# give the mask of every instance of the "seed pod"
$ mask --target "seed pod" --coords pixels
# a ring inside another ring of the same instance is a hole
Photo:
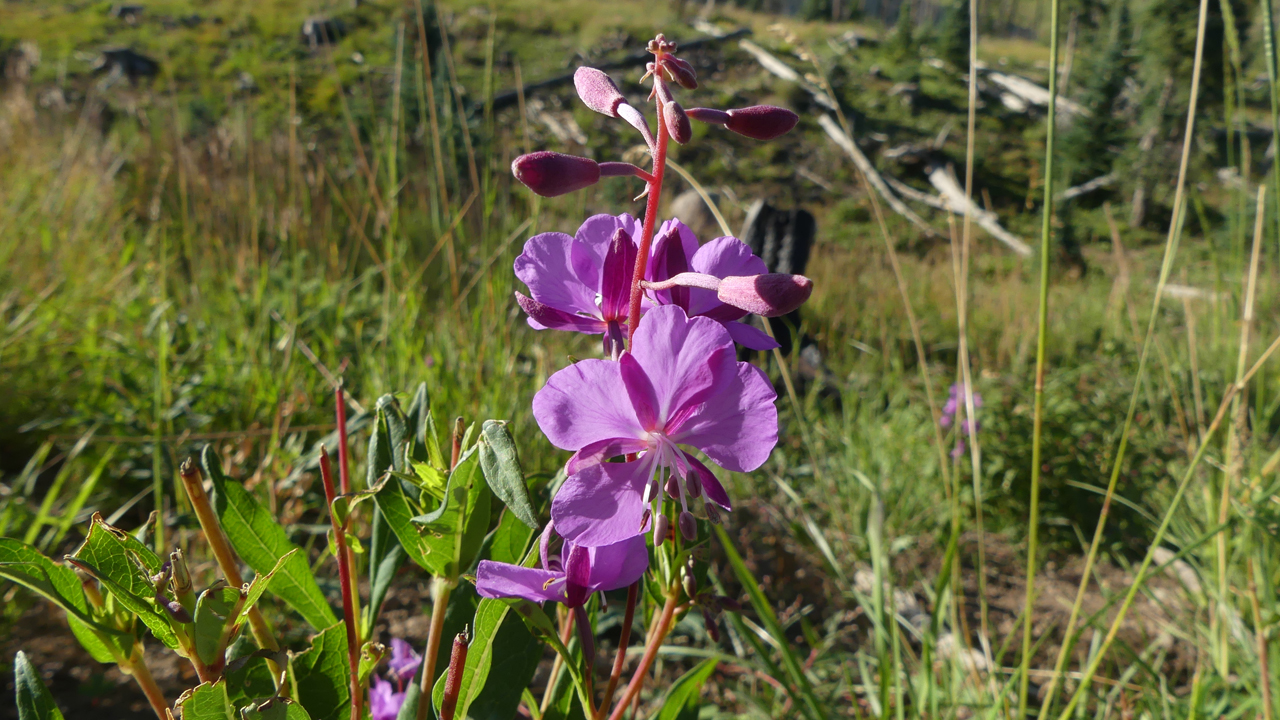
[[[754,276],[733,276],[722,279],[716,295],[720,301],[746,311],[766,317],[776,317],[784,315],[798,308],[810,297],[813,287],[813,282],[804,276],[779,273],[771,273]]]
[[[577,69],[574,74],[574,83],[580,99],[589,107],[599,113],[612,117],[618,117],[618,106],[626,103],[625,98],[617,86],[607,74],[595,68],[583,66]]]
[[[759,140],[770,140],[780,136],[791,130],[798,121],[798,117],[794,112],[780,107],[762,105],[744,108],[732,109],[727,112],[729,117],[725,124],[728,129],[736,133]]]
[[[685,144],[691,139],[692,131],[688,117],[682,107],[673,100],[665,103],[663,116],[666,127],[673,140],[680,144]]]
[[[591,159],[548,151],[539,151],[519,156],[512,162],[512,171],[514,176],[536,194],[545,197],[554,197],[585,188],[598,182],[600,175],[599,165]]]

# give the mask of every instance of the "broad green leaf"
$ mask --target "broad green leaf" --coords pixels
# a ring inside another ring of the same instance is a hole
[[[202,455],[202,465],[214,488],[212,499],[215,511],[236,553],[257,573],[270,573],[280,559],[297,549],[267,509],[263,507],[238,483],[228,481],[222,474],[220,461],[211,446],[206,446]],[[276,572],[269,591],[291,606],[315,629],[326,628],[336,623],[337,619],[312,574],[304,553],[297,553],[289,558]]]
[[[274,580],[276,575],[300,550],[295,548],[282,556],[269,573],[256,575],[249,585],[245,595],[245,601],[235,620],[236,625],[242,624],[265,592],[267,591]]]
[[[74,570],[55,562],[31,546],[11,538],[0,538],[0,578],[5,578],[30,589],[61,607],[72,615],[86,621],[91,620],[90,611],[81,583]]]
[[[406,419],[413,432],[409,455],[415,461],[428,462],[437,468],[443,469],[445,465],[443,456],[438,443],[438,437],[431,409],[430,399],[425,383],[420,383],[408,407]]]
[[[260,704],[244,708],[241,714],[242,720],[310,720],[311,717],[301,705],[286,698],[272,698]]]
[[[438,507],[427,513],[419,514],[417,504],[410,499],[397,479],[391,478],[384,484],[374,499],[411,559],[433,575],[454,578],[474,560],[488,528],[490,496],[487,486],[478,480],[480,474],[477,454],[472,452],[463,457],[451,475],[445,498]]]
[[[63,715],[56,705],[50,693],[40,677],[38,670],[31,664],[25,653],[18,651],[14,660],[14,680],[19,720],[63,720]]]
[[[531,681],[541,659],[542,645],[531,633],[511,607],[499,600],[482,599],[477,608],[473,625],[474,633],[464,666],[455,717],[467,718],[469,710],[475,718],[514,717],[523,690]],[[441,677],[433,689],[433,703],[438,715],[443,699],[445,678]]]
[[[656,720],[697,720],[699,714],[701,690],[706,681],[716,670],[719,660],[715,658],[707,658],[682,676],[673,684],[667,694]]]
[[[344,720],[350,716],[350,670],[348,665],[346,627],[339,623],[326,629],[313,638],[311,648],[291,657],[289,665],[293,684],[292,696],[297,698],[313,720]]]
[[[369,635],[377,619],[378,614],[393,579],[403,565],[407,556],[398,539],[376,506],[373,513],[368,562],[370,589],[369,601],[363,609],[363,635]],[[374,430],[369,443],[366,477],[366,488],[375,488],[388,470],[404,470],[402,449],[409,440],[407,422],[393,396],[385,395],[378,400]]]
[[[89,533],[82,545],[70,559],[100,582],[122,606],[139,618],[161,642],[171,649],[177,649],[179,644],[166,610],[155,601],[155,589],[148,575],[159,572],[160,559],[148,548],[131,535],[106,524],[99,515],[95,514]]]
[[[282,667],[288,665],[283,653],[277,654],[262,650],[257,650],[255,642],[249,633],[242,633],[226,652],[228,662],[223,677],[226,682],[228,695],[233,706],[243,706],[250,701],[275,696],[276,690],[272,673],[266,662],[268,656],[278,656]]]
[[[538,527],[537,516],[530,498],[523,471],[520,464],[515,444],[504,423],[487,419],[483,424],[479,444],[480,462],[484,476],[490,488],[519,519],[531,528]]]
[[[448,483],[448,478],[445,474],[428,463],[422,462],[416,462],[412,464],[413,474],[417,481],[418,486],[437,500],[442,500]]]
[[[72,633],[93,659],[101,663],[118,663],[128,655],[129,647],[132,643],[132,634],[111,634],[100,632],[86,624],[73,615],[68,614],[67,619]]]
[[[222,643],[227,622],[236,610],[236,605],[240,598],[241,591],[223,585],[205,590],[199,597],[197,601],[192,632],[197,655],[207,665],[213,665],[222,659],[224,648]]]
[[[482,556],[494,561],[511,564],[520,563],[524,557],[530,542],[534,538],[535,531],[520,520],[509,510],[501,515],[497,527],[489,534],[481,551]]]
[[[179,698],[177,706],[180,711],[182,720],[236,720],[234,710],[230,702],[225,681],[219,680],[214,683],[204,683],[189,691]]]

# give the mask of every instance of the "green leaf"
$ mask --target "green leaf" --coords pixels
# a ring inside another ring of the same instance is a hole
[[[655,720],[697,720],[699,714],[701,689],[706,681],[716,670],[719,660],[715,658],[708,658],[680,677],[671,687]]]
[[[285,653],[273,653],[263,650],[257,650],[255,642],[249,633],[242,633],[228,650],[226,656],[228,661],[223,676],[227,686],[227,692],[233,706],[242,706],[253,700],[275,696],[276,691],[273,675],[267,663],[267,657],[277,657],[282,667],[288,665]]]
[[[235,620],[236,625],[242,624],[272,583],[276,575],[300,550],[295,548],[284,555],[277,561],[275,566],[267,574],[257,574],[249,585],[245,595],[244,603]]]
[[[0,577],[10,580],[39,594],[61,607],[71,615],[86,621],[91,620],[89,605],[80,581],[73,569],[55,562],[31,546],[11,538],[0,538]]]
[[[480,462],[484,476],[490,488],[519,519],[532,529],[538,526],[537,516],[532,503],[514,442],[504,423],[488,419],[483,424],[479,444]]]
[[[260,704],[243,708],[241,715],[242,720],[311,720],[311,716],[306,711],[303,706],[286,698],[272,698]]]
[[[179,699],[177,704],[182,720],[235,720],[234,711],[229,698],[225,681],[219,680],[214,683],[204,683],[185,693]]]
[[[387,523],[380,510],[374,507],[369,552],[369,568],[370,598],[363,611],[363,635],[369,635],[377,619],[378,614],[393,579],[405,562],[407,556],[394,532]],[[393,396],[385,395],[378,400],[376,420],[369,445],[366,475],[366,488],[375,488],[384,474],[390,470],[404,470],[401,448],[409,441],[407,422]]]
[[[443,470],[446,466],[438,441],[438,435],[431,409],[430,399],[425,383],[420,383],[409,406],[407,413],[407,422],[413,427],[413,441],[410,447],[410,457],[417,461],[428,462],[436,468]]]
[[[326,629],[313,638],[311,647],[302,653],[292,656],[289,664],[293,685],[292,696],[298,698],[304,708],[314,720],[344,720],[350,716],[350,670],[348,665],[346,627],[339,623]]]
[[[96,513],[89,532],[80,548],[69,559],[100,582],[122,606],[135,615],[150,629],[155,637],[171,649],[177,649],[179,644],[168,614],[155,600],[155,588],[148,575],[159,572],[160,560],[153,552],[130,534],[106,524]]]
[[[448,478],[444,473],[428,463],[422,462],[416,462],[412,464],[413,476],[417,480],[416,484],[423,490],[438,500],[442,500],[447,486]]]
[[[372,672],[382,661],[386,657],[387,649],[385,645],[369,641],[362,646],[359,661],[358,673],[359,684],[363,686]]]
[[[486,546],[481,549],[482,556],[494,561],[511,564],[519,564],[524,557],[530,542],[534,536],[535,530],[527,526],[508,510],[501,515],[497,526],[486,539]]]
[[[240,590],[223,585],[205,590],[199,597],[197,601],[192,632],[197,655],[207,665],[213,665],[223,658],[225,648],[222,644],[228,619],[236,612],[236,605],[240,598]]]
[[[477,454],[473,451],[462,458],[450,477],[448,490],[440,506],[425,514],[419,514],[417,505],[410,499],[397,479],[392,478],[385,482],[375,497],[377,504],[411,559],[433,575],[454,578],[475,559],[488,527],[490,495],[487,485],[478,481],[480,473]]]
[[[67,619],[72,633],[93,659],[101,663],[118,663],[128,656],[131,639],[131,633],[127,638],[124,633],[116,634],[111,634],[100,632],[78,619],[74,615],[68,614]]]
[[[482,599],[477,608],[473,624],[474,633],[464,666],[455,717],[466,718],[470,709],[473,718],[514,717],[524,688],[531,682],[542,655],[542,645],[531,633],[512,608],[500,600]],[[434,686],[433,703],[438,715],[443,699],[445,677],[441,677]]]
[[[14,680],[19,720],[63,720],[63,715],[58,708],[36,669],[23,652],[16,652],[14,663]]]
[[[214,509],[235,551],[256,573],[269,573],[281,559],[297,548],[287,537],[284,530],[274,519],[241,485],[227,480],[222,474],[220,461],[211,446],[206,446],[202,455],[202,464],[214,487],[213,498]],[[271,584],[270,592],[291,606],[315,629],[326,628],[336,623],[337,619],[312,574],[304,553],[298,553],[290,557],[280,568]]]

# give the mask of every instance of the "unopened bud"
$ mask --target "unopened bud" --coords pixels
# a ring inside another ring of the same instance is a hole
[[[694,517],[689,511],[681,511],[678,517],[678,525],[682,536],[688,541],[694,541],[697,537],[697,525]]]
[[[548,151],[539,151],[519,156],[512,162],[512,171],[514,176],[536,194],[545,197],[555,197],[588,187],[599,181],[600,171],[598,164],[591,159]]]
[[[573,80],[579,96],[586,105],[597,112],[612,117],[618,117],[618,106],[626,103],[625,98],[617,86],[607,74],[595,68],[583,66],[577,69],[574,74]]]
[[[661,65],[669,79],[683,87],[691,90],[697,88],[696,72],[690,63],[675,56],[667,55],[662,58]]]
[[[664,514],[658,515],[655,523],[654,538],[654,543],[655,547],[659,547],[666,541],[671,530],[669,518]]]
[[[690,599],[694,599],[698,593],[698,584],[694,572],[692,556],[685,565],[680,568],[680,580],[685,593]]]
[[[791,130],[798,121],[798,116],[790,110],[774,106],[761,105],[744,108],[732,109],[727,112],[728,118],[725,124],[728,129],[736,133],[759,140],[770,140],[780,136]]]
[[[813,287],[813,282],[804,276],[779,273],[771,273],[754,276],[731,276],[721,280],[716,294],[720,301],[749,312],[766,317],[776,317],[784,315],[798,308],[810,297]]]
[[[720,635],[718,624],[708,609],[702,608],[702,615],[704,622],[704,626],[706,631],[713,641],[719,643]]]
[[[686,111],[688,117],[701,122],[712,124],[725,125],[729,121],[730,117],[729,113],[721,110],[709,108],[691,108]]]
[[[742,606],[740,602],[733,598],[726,596],[716,596],[715,601],[724,611],[733,612],[741,612]]]
[[[665,103],[663,117],[668,131],[673,140],[680,144],[686,144],[691,138],[692,132],[689,120],[682,107],[673,100]]]

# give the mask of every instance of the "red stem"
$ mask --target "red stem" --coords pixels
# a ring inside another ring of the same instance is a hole
[[[361,720],[363,713],[363,690],[359,678],[359,668],[360,646],[356,621],[350,556],[345,536],[345,528],[339,523],[333,508],[336,497],[329,457],[326,450],[321,446],[320,468],[333,530],[338,562],[350,667],[351,720]]]
[[[348,446],[344,391],[342,386],[338,385],[335,390],[336,403],[339,463],[339,473],[341,493],[345,495],[351,493],[348,463]]]
[[[643,656],[630,682],[614,710],[608,720],[621,720],[628,706],[634,698],[638,697],[648,671],[652,664],[671,626],[676,610],[678,593],[671,592],[668,596],[663,608],[659,621],[650,636]]]
[[[621,629],[617,653],[610,677],[601,703],[598,710],[595,714],[594,720],[600,720],[610,706],[622,673],[625,663],[626,650],[628,646],[638,597],[639,580],[628,588],[628,594],[624,617]]]
[[[653,180],[648,185],[649,191],[642,237],[631,285],[630,303],[628,317],[628,344],[639,322],[642,295],[643,291],[641,283],[644,279],[652,241],[655,230],[667,155],[668,135],[663,116],[662,104],[660,100],[656,102],[657,114],[657,135],[653,169]],[[654,78],[655,87],[663,81],[659,74],[655,73]],[[655,57],[655,63],[661,56],[660,54]]]

